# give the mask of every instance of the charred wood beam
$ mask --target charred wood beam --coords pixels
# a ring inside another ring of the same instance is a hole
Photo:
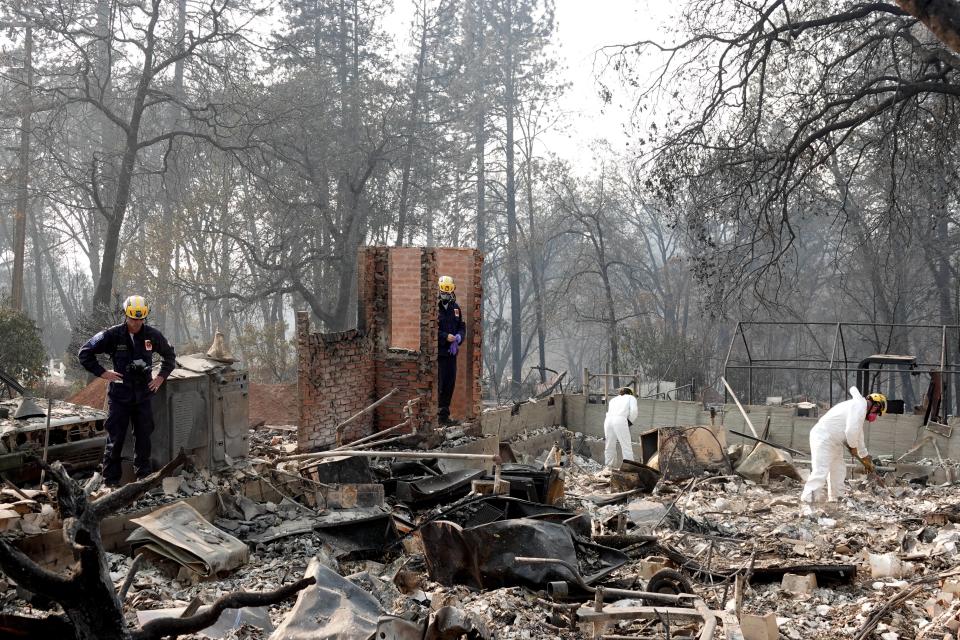
[[[140,553],[135,556],[130,568],[120,589],[118,592],[118,598],[122,604],[123,603],[129,590],[132,585],[137,573],[146,560],[146,556],[142,553]]]
[[[5,538],[0,538],[0,567],[5,575],[13,579],[16,583],[29,591],[39,594],[45,594],[58,593],[66,595],[73,591],[73,585],[69,579],[36,565],[27,555],[13,546]]]
[[[72,633],[64,637],[74,637],[83,640],[128,640],[129,632],[125,629],[121,604],[110,577],[100,533],[100,521],[104,516],[129,504],[146,491],[157,485],[187,459],[182,451],[176,459],[143,481],[131,484],[97,501],[90,502],[82,486],[69,477],[62,464],[38,461],[58,487],[57,497],[63,519],[63,535],[65,540],[78,554],[79,562],[69,575],[61,575],[44,569],[4,539],[0,539],[0,569],[26,589],[57,602],[63,609],[72,627]]]
[[[165,477],[169,476],[179,467],[190,459],[182,449],[178,456],[172,460],[159,470],[142,480],[125,485],[119,489],[108,494],[92,503],[92,507],[97,516],[101,518],[131,503],[151,489],[160,485]]]
[[[75,637],[73,629],[68,620],[63,617],[54,615],[42,618],[34,618],[3,613],[0,617],[0,635],[4,638],[23,638],[27,639],[36,638],[58,638],[67,640]]]

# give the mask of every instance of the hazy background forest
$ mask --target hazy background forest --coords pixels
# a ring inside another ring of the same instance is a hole
[[[484,251],[484,376],[488,395],[502,399],[527,393],[540,365],[569,373],[575,385],[582,369],[639,372],[648,379],[716,387],[736,319],[957,325],[958,102],[960,61],[948,41],[908,13],[912,3],[692,0],[678,3],[560,0],[23,0],[7,0],[0,8],[0,274],[0,368],[16,366],[26,379],[38,369],[19,310],[40,329],[44,357],[63,358],[96,329],[119,320],[119,301],[138,292],[152,303],[151,319],[182,351],[207,345],[219,329],[259,382],[294,381],[292,310],[308,308],[323,330],[342,330],[354,324],[356,249],[363,244],[472,246]],[[890,352],[939,358],[941,331],[861,330],[847,347],[853,353]],[[753,348],[769,357],[830,356],[832,334],[758,326]],[[778,394],[823,393],[798,374],[758,390]],[[951,354],[957,350],[956,330],[948,333]]]

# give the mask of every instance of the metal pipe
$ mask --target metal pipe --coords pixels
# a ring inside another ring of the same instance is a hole
[[[738,321],[731,338],[727,353],[724,362],[723,368],[723,372],[724,378],[727,374],[727,370],[734,343],[741,323]],[[725,389],[724,394],[724,403],[728,403],[728,398]]]
[[[49,441],[51,424],[52,400],[48,392],[48,399],[46,417],[45,423],[44,444],[42,458],[44,465],[48,462],[48,457]],[[42,485],[45,480],[45,467],[41,471],[40,484]]]
[[[368,413],[383,403],[395,394],[399,392],[399,388],[394,388],[384,396],[355,414],[338,424],[335,428],[335,432],[338,443],[339,442],[344,428],[354,420]]]
[[[603,587],[604,598],[621,598],[642,599],[665,604],[679,604],[681,600],[688,599],[677,595],[615,588]],[[552,597],[564,599],[572,596],[576,597],[576,593],[571,594],[571,583],[564,581],[552,581],[547,584],[547,593]],[[575,584],[573,586],[591,595],[596,593],[597,588]],[[686,594],[692,596],[694,594]]]
[[[838,323],[834,322],[778,321],[742,321],[738,324],[748,325],[769,326],[835,326],[839,324],[843,326],[858,327],[883,327],[885,328],[898,327],[928,329],[940,329],[944,326],[951,328],[960,328],[960,325],[941,325],[882,323],[852,322],[844,322]]]
[[[410,425],[412,419],[408,418],[399,424],[384,430],[375,433],[371,435],[360,438],[350,443],[335,448],[334,450],[341,450],[384,437]]]
[[[783,450],[794,455],[809,455],[809,454],[796,450],[786,446],[777,444],[765,439],[755,437],[727,428],[728,431],[733,434],[750,440],[769,445],[769,446]]]
[[[834,371],[853,372],[862,371],[862,369],[854,367],[836,367],[832,369],[825,367],[804,367],[782,366],[748,365],[729,365],[727,369],[746,370],[752,369],[773,371],[794,370],[816,372]],[[917,363],[913,368],[907,367],[885,369],[884,372],[889,373],[898,373],[902,372],[915,373],[930,373],[919,369],[923,367],[940,368],[937,364]],[[960,373],[960,368],[943,369],[948,373]]]
[[[704,619],[704,625],[698,637],[699,640],[713,640],[716,629],[716,617],[703,600],[697,597],[692,604]]]
[[[372,458],[376,457],[406,459],[453,459],[494,461],[498,456],[491,454],[478,454],[420,451],[380,451],[358,450],[334,450],[329,451],[300,454],[278,458],[278,462],[316,458],[351,457],[367,457]]]
[[[743,417],[754,436],[755,437],[760,438],[750,419],[736,395],[724,377],[721,377],[720,380],[734,400]]]

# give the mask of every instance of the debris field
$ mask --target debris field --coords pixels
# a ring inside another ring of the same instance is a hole
[[[212,627],[179,637],[292,639],[299,638],[693,638],[800,639],[821,637],[903,639],[956,638],[960,626],[959,509],[948,463],[903,466],[884,460],[886,486],[878,486],[860,474],[848,479],[848,497],[801,516],[799,499],[803,466],[779,455],[763,473],[730,473],[751,456],[751,447],[729,446],[727,466],[661,475],[655,467],[626,462],[611,471],[588,457],[590,438],[558,427],[530,429],[513,437],[514,446],[553,435],[552,446],[531,454],[502,442],[497,457],[457,458],[450,449],[483,439],[470,424],[409,436],[379,446],[347,445],[349,451],[368,451],[366,456],[311,457],[297,454],[295,428],[285,425],[261,425],[251,429],[251,455],[216,471],[185,465],[102,525],[109,576],[122,600],[124,621],[134,630],[156,618],[191,613],[234,591],[272,591],[307,576],[316,582],[278,604],[225,610]],[[11,485],[0,492],[0,528],[37,562],[61,570],[70,565],[53,551],[62,523],[53,485],[24,490]],[[57,605],[6,578],[0,582],[4,614],[36,618],[58,613]],[[86,485],[91,501],[110,493],[92,478]]]

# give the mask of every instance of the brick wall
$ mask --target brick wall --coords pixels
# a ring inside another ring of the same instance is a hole
[[[451,416],[458,419],[471,419],[480,415],[481,408],[482,346],[482,281],[481,277],[482,255],[474,249],[460,248],[436,248],[438,275],[449,275],[455,280],[457,301],[461,308],[466,328],[466,340],[460,348],[457,359],[457,380],[451,404]]]
[[[423,250],[419,248],[395,248],[390,250],[389,259],[389,295],[390,329],[389,347],[416,351],[420,349],[421,291],[421,255]]]
[[[391,273],[390,282],[399,282],[402,288],[412,279],[416,286],[416,297],[406,302],[418,319],[417,326],[403,325],[400,329],[409,333],[404,339],[413,344],[414,351],[403,349],[383,349],[376,355],[377,369],[377,391],[380,398],[395,387],[401,391],[377,409],[377,428],[388,428],[403,421],[402,409],[408,400],[422,396],[416,408],[417,428],[435,424],[437,409],[436,362],[437,356],[435,348],[420,349],[420,345],[432,345],[436,342],[437,325],[435,284],[437,280],[436,256],[433,250],[418,248],[396,248],[390,250],[391,255],[390,266],[407,270],[395,275]],[[397,327],[390,326],[390,335],[397,335]],[[391,307],[391,319],[396,311]],[[394,261],[394,254],[401,259]],[[433,287],[426,284],[433,282]]]
[[[357,330],[335,333],[311,333],[308,312],[297,312],[296,319],[298,350],[298,408],[299,412],[298,439],[299,448],[304,451],[330,447],[336,442],[335,426],[373,402],[375,369],[372,346],[369,339]],[[368,415],[358,419],[345,429],[344,437],[347,441],[371,432],[374,418]]]
[[[413,417],[418,428],[436,425],[437,408],[437,275],[451,275],[457,283],[457,296],[467,328],[467,337],[458,357],[458,380],[450,412],[454,418],[476,418],[480,412],[480,392],[482,332],[481,321],[481,255],[474,249],[366,247],[358,255],[358,329],[339,333],[311,333],[308,313],[297,312],[299,441],[301,451],[330,448],[335,442],[334,426],[396,388],[401,391],[370,414],[359,419],[345,430],[345,442],[403,422],[403,407],[408,400],[421,396]]]

